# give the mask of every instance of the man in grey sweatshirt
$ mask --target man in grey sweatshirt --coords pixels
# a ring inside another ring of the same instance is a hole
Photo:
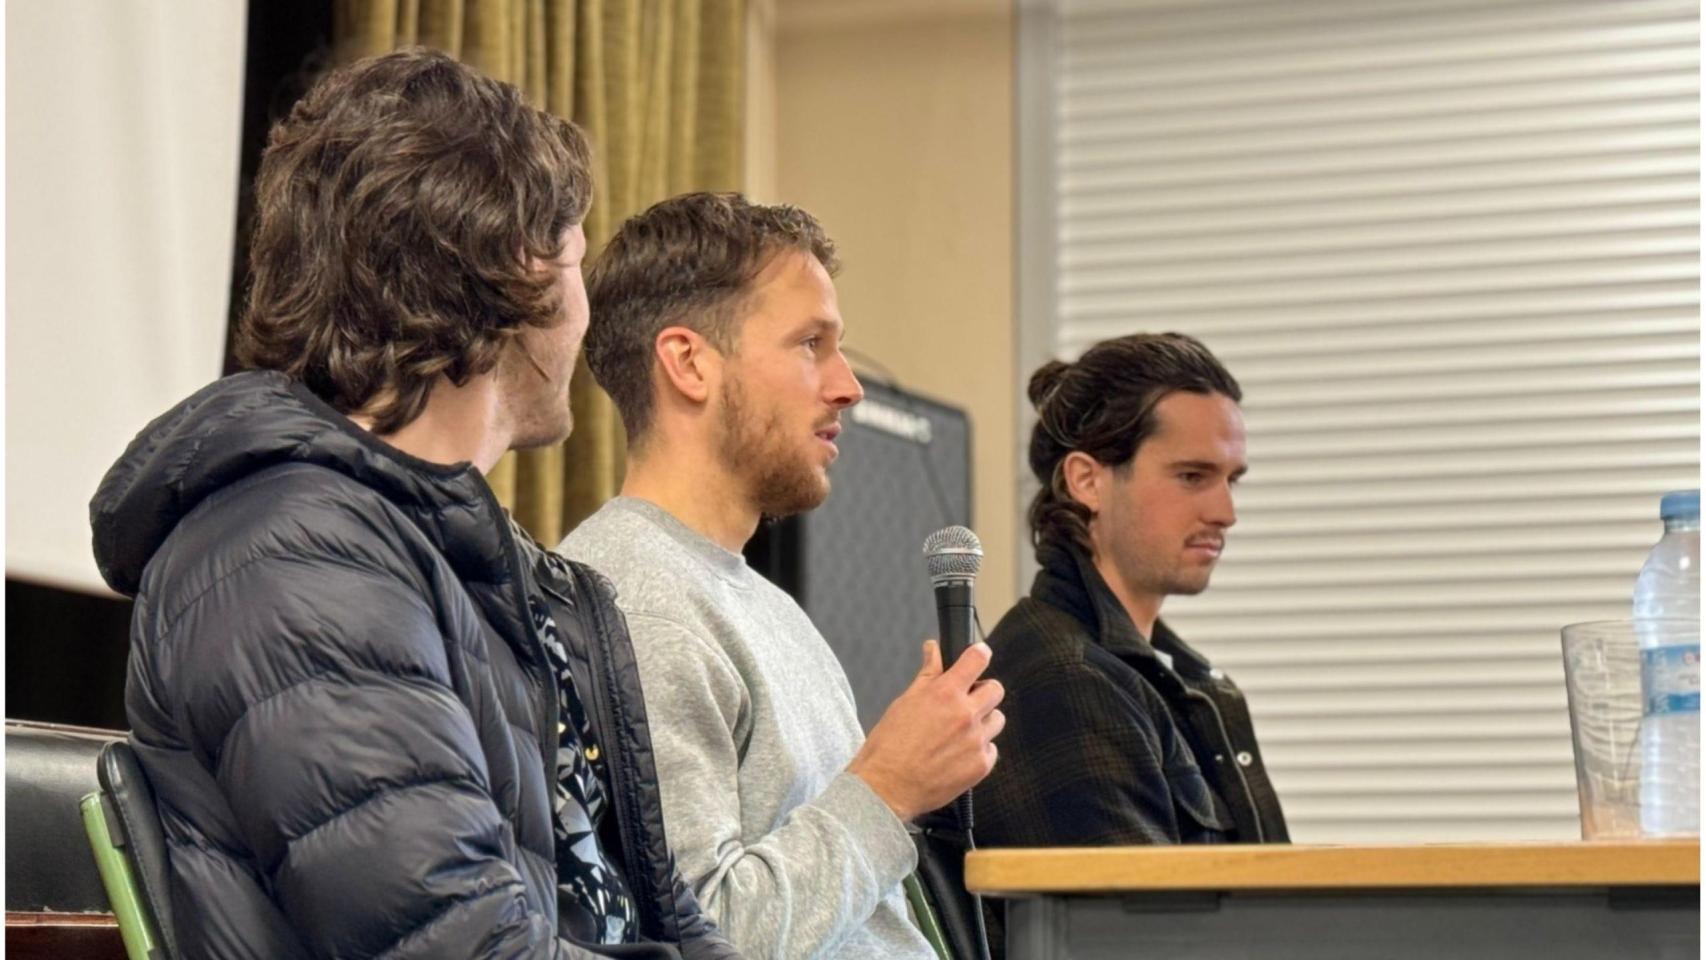
[[[831,275],[837,265],[832,244],[812,217],[792,207],[753,205],[737,195],[692,194],[663,202],[624,224],[587,278],[592,318],[585,349],[594,376],[611,396],[629,436],[628,466],[622,493],[569,535],[560,549],[612,577],[635,645],[655,749],[668,837],[702,903],[733,944],[752,957],[928,959],[934,955],[910,914],[902,883],[916,863],[907,823],[981,781],[995,764],[1002,688],[979,678],[990,658],[980,643],[944,672],[934,643],[926,643],[919,675],[864,738],[846,677],[827,644],[795,602],[747,566],[739,551],[761,520],[810,510],[827,497],[840,413],[863,393],[839,348],[842,328]]]

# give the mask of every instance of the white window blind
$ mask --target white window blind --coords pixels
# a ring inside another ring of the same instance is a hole
[[[1579,835],[1558,629],[1571,621],[1626,617],[1633,578],[1657,534],[1660,493],[1699,484],[1699,6],[1673,0],[1502,3],[1483,0],[1051,3],[1026,6],[1021,103],[1043,121],[1047,156],[1022,168],[1021,208],[1036,211],[1052,255],[1025,264],[1021,283],[1046,292],[1049,351],[1070,359],[1097,340],[1134,331],[1176,330],[1203,338],[1244,385],[1251,465],[1225,558],[1208,593],[1169,601],[1163,615],[1243,685],[1297,841],[1567,838]]]

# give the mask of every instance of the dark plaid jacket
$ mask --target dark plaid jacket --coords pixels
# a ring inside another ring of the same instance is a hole
[[[1046,547],[1038,554],[1043,566],[1030,592],[1000,622],[988,639],[994,654],[988,674],[1004,684],[1007,725],[999,740],[1000,759],[990,777],[976,789],[976,841],[981,846],[1053,846],[1288,841],[1279,801],[1265,770],[1246,704],[1234,682],[1157,621],[1153,647],[1139,632],[1087,557],[1075,548]],[[1173,657],[1170,669],[1156,653],[1157,648]]]

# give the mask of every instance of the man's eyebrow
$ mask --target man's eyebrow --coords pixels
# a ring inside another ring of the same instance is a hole
[[[1202,472],[1218,472],[1222,469],[1220,465],[1211,461],[1197,460],[1181,460],[1168,463],[1168,469],[1175,470],[1187,469]],[[1229,476],[1234,479],[1240,479],[1248,473],[1248,465],[1232,470]]]
[[[846,334],[843,324],[839,320],[818,316],[814,316],[793,329],[787,336],[791,339],[811,333],[825,334],[835,333],[838,339]]]

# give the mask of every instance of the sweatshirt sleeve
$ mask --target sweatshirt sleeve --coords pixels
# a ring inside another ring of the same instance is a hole
[[[829,951],[869,920],[884,896],[896,889],[916,864],[916,852],[905,826],[861,779],[842,771],[818,796],[806,799],[766,832],[749,835],[742,830],[740,773],[747,693],[739,673],[714,643],[673,619],[632,612],[627,616],[638,656],[657,759],[668,833],[682,870],[708,913],[734,945],[749,957],[799,958]]]

